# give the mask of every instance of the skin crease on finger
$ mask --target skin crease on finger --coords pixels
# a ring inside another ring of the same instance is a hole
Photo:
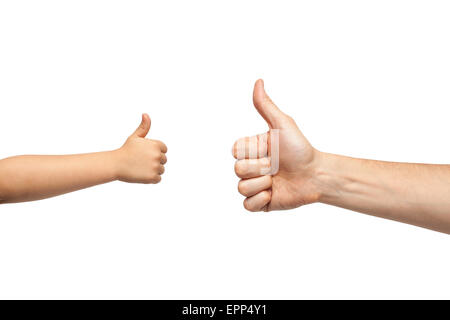
[[[249,211],[254,212],[263,211],[267,211],[267,206],[271,198],[271,192],[270,190],[267,190],[260,192],[257,194],[252,196],[245,199],[243,204],[245,208]]]
[[[269,189],[271,188],[272,184],[272,178],[269,174],[265,176],[261,176],[256,178],[247,179],[243,179],[239,182],[238,187],[238,191],[243,195],[247,197],[248,197],[252,196],[264,190]]]
[[[235,171],[237,176],[241,178],[250,178],[257,177],[263,175],[269,174],[271,169],[270,162],[270,158],[262,158],[258,159],[248,159],[238,160],[235,164]]]

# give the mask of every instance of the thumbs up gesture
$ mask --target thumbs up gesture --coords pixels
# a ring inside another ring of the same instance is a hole
[[[244,207],[250,211],[266,211],[290,209],[318,201],[319,196],[318,187],[315,182],[315,178],[320,158],[320,152],[314,149],[299,129],[293,119],[284,113],[274,104],[265,91],[263,80],[257,80],[254,87],[253,100],[255,108],[268,124],[270,131],[255,136],[242,138],[236,141],[233,147],[233,155],[237,160],[235,164],[235,171],[240,180],[238,187],[239,192],[246,197],[244,201]]]
[[[125,182],[140,183],[157,183],[161,181],[161,176],[164,172],[164,165],[167,160],[166,156],[167,148],[165,144],[160,141],[145,138],[150,129],[151,123],[150,117],[146,114],[143,114],[141,123],[132,135],[128,138],[123,146],[116,152],[118,160],[118,179]]]

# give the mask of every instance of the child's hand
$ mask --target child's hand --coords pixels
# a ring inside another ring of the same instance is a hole
[[[114,152],[116,157],[118,170],[117,175],[118,180],[134,183],[157,183],[161,181],[161,176],[164,172],[164,165],[167,160],[166,156],[167,148],[165,144],[160,141],[147,139],[145,137],[150,129],[151,122],[150,118],[147,114],[143,114],[141,124],[136,130],[126,141],[122,147]]]

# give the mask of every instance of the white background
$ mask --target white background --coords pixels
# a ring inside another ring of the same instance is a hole
[[[169,147],[167,170],[160,185],[133,185],[117,182],[46,200],[0,207],[0,298],[357,298],[450,298],[450,243],[447,235],[320,204],[310,205],[287,212],[249,213],[243,209],[229,149],[236,138],[266,131],[266,125],[251,105],[253,81],[264,77],[267,91],[282,110],[294,117],[312,144],[319,150],[359,157],[408,162],[449,163],[450,51],[450,4],[446,1],[39,1],[1,1],[0,6],[0,158],[20,154],[62,154],[108,150],[119,147],[139,123],[141,112],[148,112],[153,120],[149,137],[163,140]]]

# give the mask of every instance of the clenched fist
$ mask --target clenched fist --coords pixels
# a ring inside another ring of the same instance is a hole
[[[235,170],[237,176],[241,178],[238,187],[239,192],[246,197],[244,201],[244,207],[250,211],[265,211],[289,209],[317,201],[319,197],[319,189],[315,180],[317,164],[321,155],[308,141],[303,135],[292,118],[283,113],[272,101],[264,90],[264,84],[262,80],[258,80],[254,85],[253,100],[254,106],[267,123],[270,131],[259,135],[239,139],[233,146],[233,154],[236,159]]]
[[[115,152],[118,165],[118,180],[135,183],[157,183],[161,181],[161,176],[164,172],[164,165],[167,160],[166,156],[167,148],[163,142],[157,140],[145,139],[150,129],[151,123],[150,117],[146,114],[143,114],[141,123],[134,133],[128,138],[123,146]]]

